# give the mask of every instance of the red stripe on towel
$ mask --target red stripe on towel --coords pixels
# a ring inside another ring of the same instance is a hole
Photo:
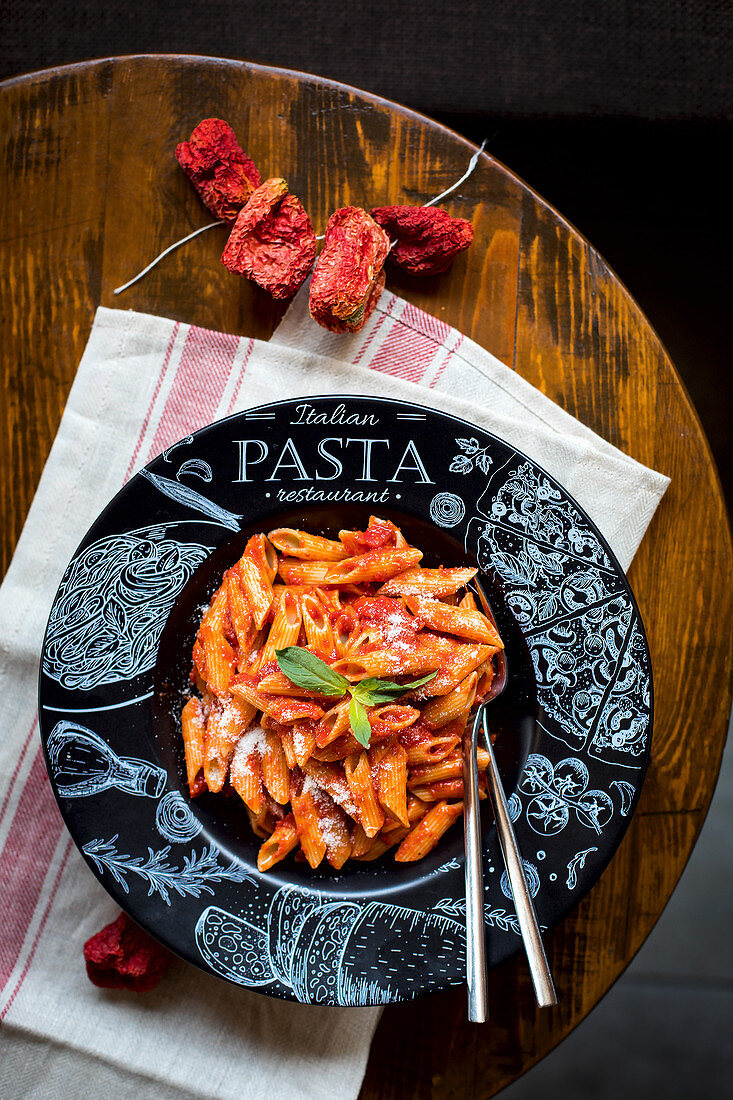
[[[186,335],[184,346],[162,416],[146,458],[150,461],[182,437],[208,424],[214,419],[233,365],[240,338],[191,326]]]
[[[4,906],[2,934],[0,938],[0,988],[4,987],[19,958],[28,929],[35,913],[52,858],[64,828],[49,782],[42,752],[38,750],[27,779],[0,858],[0,877],[4,895],[13,902]]]
[[[124,478],[125,483],[129,478],[135,465],[145,434],[153,410],[164,378],[167,370],[178,333],[180,329],[180,323],[176,322],[173,328],[165,354],[162,366],[140,433]]]

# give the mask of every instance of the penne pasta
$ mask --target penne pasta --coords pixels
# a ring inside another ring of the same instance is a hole
[[[190,794],[193,798],[202,791],[203,785],[200,781],[203,767],[205,722],[200,701],[195,698],[190,698],[184,706],[181,717],[182,735],[184,746],[187,780]]]
[[[371,777],[367,753],[362,751],[346,758],[344,765],[345,776],[357,809],[359,822],[368,836],[373,837],[381,828],[384,823],[384,815],[378,804]]]
[[[493,646],[497,650],[503,647],[498,633],[492,623],[481,612],[460,607],[452,607],[436,599],[407,595],[405,601],[411,612],[418,617],[429,627],[434,630]]]
[[[262,780],[261,760],[264,743],[264,733],[260,728],[251,733],[243,735],[237,744],[231,761],[230,776],[231,785],[252,813],[260,814],[264,806],[264,791]]]
[[[284,556],[297,558],[302,560],[322,562],[337,561],[347,557],[348,552],[342,542],[328,539],[290,528],[280,528],[270,532],[268,536],[270,541]]]
[[[261,651],[259,663],[259,667],[264,667],[275,660],[276,650],[297,644],[302,622],[301,608],[299,599],[291,593],[287,592],[279,603],[265,645]]]
[[[472,672],[451,691],[446,695],[434,698],[423,708],[422,716],[427,725],[434,728],[442,727],[466,711],[470,710],[476,696],[477,682],[477,677],[476,671]]]
[[[268,572],[251,557],[246,552],[235,567],[242,587],[247,596],[256,630],[260,630],[268,616],[273,600],[273,591],[272,582],[269,578]]]
[[[266,871],[279,862],[298,845],[299,839],[294,817],[292,812],[277,823],[273,832],[260,848],[257,857],[257,867],[260,872]]]
[[[420,595],[438,598],[451,595],[467,585],[479,570],[473,568],[431,569],[422,568],[408,570],[390,580],[377,591],[379,595],[399,596]]]
[[[286,805],[289,800],[289,771],[281,741],[277,734],[272,731],[267,731],[265,749],[261,757],[262,778],[265,788],[278,805]]]
[[[292,559],[280,559],[278,569],[280,575],[286,585],[314,585],[324,583],[331,563],[324,561],[303,561]]]
[[[407,754],[402,745],[395,741],[378,743],[369,750],[368,757],[373,786],[379,802],[383,808],[403,825],[408,826],[407,807]]]
[[[440,838],[463,813],[463,802],[452,803],[442,800],[435,805],[411,830],[401,843],[395,855],[395,861],[400,862],[411,862],[422,858],[434,848]]]
[[[330,568],[326,575],[327,583],[348,583],[357,584],[384,581],[415,565],[423,557],[420,550],[407,548],[400,550],[376,550],[354,557],[345,559]]]
[[[326,658],[331,658],[337,656],[333,629],[329,616],[319,597],[312,593],[303,596],[301,601],[302,613],[302,621],[308,647],[319,656]]]
[[[259,845],[257,868],[264,873],[288,857],[320,869],[324,863],[339,871],[350,860],[369,862],[389,856],[401,863],[423,858],[463,812],[463,733],[475,700],[489,693],[502,642],[488,614],[484,615],[466,586],[477,571],[471,568],[421,568],[422,554],[391,521],[372,515],[365,530],[341,530],[337,539],[290,527],[250,536],[239,559],[225,573],[202,616],[193,647],[191,681],[199,696],[186,700],[180,717],[189,796],[235,792]],[[478,750],[479,797],[487,798],[487,752]],[[410,681],[426,678],[413,689]]]

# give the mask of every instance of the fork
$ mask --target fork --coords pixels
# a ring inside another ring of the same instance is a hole
[[[483,915],[483,897],[484,893],[477,763],[478,734],[480,728],[489,757],[488,779],[495,821],[538,1003],[542,1007],[557,1005],[557,997],[542,941],[537,919],[493,750],[487,718],[487,705],[505,689],[507,678],[506,658],[503,650],[497,654],[495,675],[487,697],[478,709],[472,722],[467,723],[463,738],[464,816],[468,1017],[471,1022],[485,1022],[488,1011],[485,930]],[[489,603],[479,581],[473,580],[485,615],[496,625]]]

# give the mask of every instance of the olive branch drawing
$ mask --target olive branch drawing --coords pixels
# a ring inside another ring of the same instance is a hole
[[[484,920],[486,924],[498,927],[504,931],[511,931],[518,935],[522,934],[517,917],[503,908],[492,908],[488,905],[484,905]],[[433,907],[433,911],[465,920],[465,900],[445,898],[438,901]]]
[[[455,442],[462,452],[454,457],[449,468],[451,472],[466,474],[470,473],[476,465],[484,474],[488,474],[493,461],[488,452],[488,446],[481,448],[479,442],[474,436],[470,438],[456,438]]]

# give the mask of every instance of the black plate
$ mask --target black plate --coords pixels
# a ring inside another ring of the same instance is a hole
[[[423,565],[477,563],[507,649],[509,684],[491,707],[500,765],[541,924],[549,928],[586,893],[610,859],[625,830],[643,780],[651,731],[652,695],[649,655],[639,615],[622,571],[601,536],[575,502],[538,466],[495,437],[450,416],[414,405],[365,397],[317,397],[268,405],[218,422],[181,441],[130,481],[95,522],[66,571],[53,607],[44,643],[40,688],[41,731],[51,780],[69,831],[97,876],[122,907],[173,951],[206,970],[271,995],[315,1003],[374,1004],[406,999],[465,980],[462,832],[454,828],[422,862],[398,865],[391,859],[314,871],[289,859],[262,876],[255,867],[258,846],[237,799],[208,796],[188,803],[179,723],[196,624],[204,605],[253,532],[296,525],[327,534],[365,525],[370,513],[392,518],[425,553]],[[484,804],[486,916],[490,963],[495,966],[519,949],[519,931],[490,813]]]

